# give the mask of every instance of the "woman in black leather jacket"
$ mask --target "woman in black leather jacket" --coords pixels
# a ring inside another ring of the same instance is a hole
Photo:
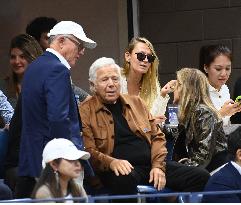
[[[221,117],[218,112],[214,107],[209,97],[208,82],[206,77],[200,70],[189,68],[183,68],[177,72],[177,84],[174,93],[174,102],[179,104],[179,123],[185,127],[185,143],[176,143],[175,149],[179,148],[176,146],[185,146],[186,153],[187,158],[183,158],[179,161],[188,165],[199,166],[203,167],[211,171],[224,164],[227,160],[226,150],[227,146],[227,140],[223,129]]]

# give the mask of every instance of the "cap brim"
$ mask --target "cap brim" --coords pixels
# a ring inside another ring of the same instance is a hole
[[[90,39],[86,37],[87,38],[83,38],[81,39],[77,37],[79,40],[83,41],[84,45],[85,48],[94,49],[97,45],[97,43]]]
[[[74,151],[76,152],[68,153],[68,155],[62,157],[63,159],[72,160],[76,160],[80,159],[87,160],[90,158],[90,154],[87,152],[79,150]]]
[[[94,49],[97,45],[98,44],[94,41],[86,37],[80,36],[70,33],[62,32],[64,33],[58,32],[59,33],[51,32],[50,32],[46,35],[49,37],[53,35],[63,35],[67,34],[68,35],[72,35],[76,37],[76,38],[80,40],[84,43],[84,47],[90,49]]]
[[[77,159],[88,160],[90,157],[90,153],[84,151],[78,150],[77,150],[73,152],[67,152],[69,153],[64,156],[61,156],[61,158],[68,160],[79,160]],[[42,162],[42,167],[45,168],[46,164],[47,163],[51,162],[53,159],[49,159],[46,163],[43,159]],[[56,158],[54,157],[55,160]]]

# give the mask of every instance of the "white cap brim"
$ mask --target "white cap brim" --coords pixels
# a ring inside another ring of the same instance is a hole
[[[46,164],[47,163],[48,163],[54,160],[55,159],[60,158],[68,160],[79,160],[77,159],[88,160],[90,157],[90,153],[84,151],[78,150],[76,150],[72,152],[68,152],[66,153],[60,157],[53,156],[45,161],[43,159],[42,163],[42,167],[45,168]]]
[[[63,33],[59,32],[56,33],[52,31],[50,31],[47,35],[48,37],[56,35],[71,35],[75,36],[75,37],[83,42],[85,48],[92,49],[94,49],[97,45],[98,44],[94,41],[86,37],[77,35],[72,33],[64,32]]]

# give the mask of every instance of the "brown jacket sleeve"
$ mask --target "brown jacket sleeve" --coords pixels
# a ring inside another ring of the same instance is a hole
[[[155,120],[150,120],[150,122],[152,126],[152,130],[151,145],[152,166],[152,168],[158,168],[162,169],[162,171],[166,172],[166,163],[165,161],[167,153],[166,145],[166,141],[164,133],[157,127],[154,121]]]
[[[155,118],[147,111],[148,113],[148,117],[151,127],[151,154],[152,168],[160,168],[161,170],[165,172],[166,170],[166,163],[165,161],[167,153],[166,144],[165,134],[161,131],[159,127],[158,128],[155,122]]]

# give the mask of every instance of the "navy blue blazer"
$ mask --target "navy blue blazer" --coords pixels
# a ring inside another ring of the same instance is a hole
[[[39,177],[42,169],[42,151],[47,142],[54,138],[65,138],[71,140],[76,145],[78,149],[83,149],[83,142],[80,133],[82,129],[77,106],[73,91],[71,85],[70,74],[70,70],[60,62],[60,60],[53,54],[47,51],[30,64],[26,70],[22,84],[22,128],[19,161],[19,167],[18,172],[19,176],[24,176]]]
[[[226,191],[237,190],[241,190],[241,176],[240,174],[234,166],[233,166],[230,162],[212,176],[210,177],[208,182],[206,186],[205,187],[204,191]],[[241,194],[224,194],[220,195],[207,195],[203,197],[203,202],[212,203],[240,203],[241,201]]]

